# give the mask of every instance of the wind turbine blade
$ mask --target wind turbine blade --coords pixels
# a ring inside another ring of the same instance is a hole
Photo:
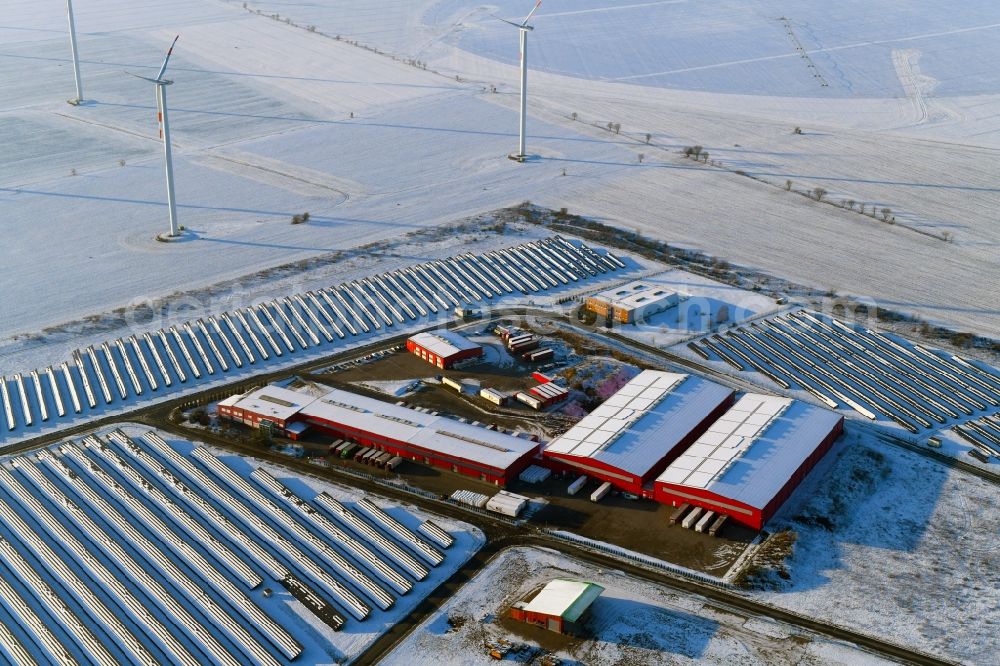
[[[523,27],[523,26],[517,23],[504,19],[497,17],[495,18],[500,21],[506,23],[515,27],[519,28]]]
[[[158,80],[162,79],[168,64],[168,62],[171,56],[172,50],[178,39],[179,35],[174,37],[174,39],[170,47],[167,52],[161,67],[156,77],[157,81]]]
[[[537,0],[535,5],[524,20],[521,25],[526,26],[528,22],[540,6],[542,4],[542,0]]]

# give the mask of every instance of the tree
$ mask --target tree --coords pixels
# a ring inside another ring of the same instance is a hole
[[[827,192],[824,188],[820,187],[815,187],[812,191],[813,196],[817,202],[822,201],[825,196]]]
[[[702,153],[702,161],[707,164],[709,159],[709,154],[707,151]]]
[[[854,199],[848,199],[845,203],[849,209],[853,210],[854,207],[856,203]]]
[[[304,212],[301,217],[302,217],[302,221],[305,222],[309,221],[310,217],[310,213],[308,212]]]
[[[303,222],[301,215],[297,214],[294,214],[291,220],[291,224],[295,225],[300,224]]]
[[[652,138],[650,133],[646,133],[645,136],[645,143],[648,144],[650,143],[651,139]]]
[[[572,112],[570,115],[571,120],[576,121],[578,117],[578,116],[577,112]]]
[[[880,213],[884,222],[889,222],[891,215],[891,209],[885,207],[880,210]]]
[[[793,183],[791,180],[786,180],[785,183],[784,187],[786,191],[790,191],[792,187]]]
[[[646,156],[642,153],[639,153],[638,156],[638,162],[641,164],[643,161],[645,157]]]

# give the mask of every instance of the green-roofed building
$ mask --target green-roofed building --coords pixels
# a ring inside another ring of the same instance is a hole
[[[604,590],[602,586],[593,583],[563,579],[555,579],[547,583],[530,601],[518,601],[511,609],[511,615],[513,619],[540,626],[557,633],[566,633],[571,626],[577,624],[588,609]]]

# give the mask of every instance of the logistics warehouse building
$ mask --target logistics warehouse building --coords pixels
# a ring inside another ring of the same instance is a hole
[[[410,337],[406,343],[407,350],[441,369],[449,368],[459,361],[470,358],[477,358],[482,355],[482,347],[470,341],[460,334],[443,329],[433,332],[422,332]]]
[[[621,323],[636,323],[675,306],[687,297],[678,292],[661,287],[647,281],[640,280],[602,291],[587,298],[586,303],[587,309],[599,315],[608,316]]]
[[[692,375],[650,370],[644,370],[620,389],[600,406],[545,448],[543,454],[549,464],[557,468],[571,469],[605,481],[622,490],[651,497],[652,490],[643,491],[643,486],[652,480],[733,403],[734,392],[727,388]]]
[[[531,464],[539,445],[531,441],[488,429],[395,405],[349,392],[335,389],[318,398],[286,389],[269,386],[219,402],[218,416],[257,426],[261,419],[271,420],[275,427],[292,433],[307,426],[337,437],[349,439],[402,457],[478,478],[499,485],[505,485]]]
[[[732,520],[759,529],[773,516],[799,483],[828,451],[843,428],[843,416],[793,399],[757,394],[746,394],[658,477],[654,484],[655,500],[676,506],[687,503],[726,515]]]

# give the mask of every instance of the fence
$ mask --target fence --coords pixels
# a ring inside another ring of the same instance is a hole
[[[739,590],[736,586],[714,577],[687,569],[646,555],[570,533],[553,530],[546,530],[547,535],[609,554],[619,558],[634,562],[703,583],[728,590]]]

